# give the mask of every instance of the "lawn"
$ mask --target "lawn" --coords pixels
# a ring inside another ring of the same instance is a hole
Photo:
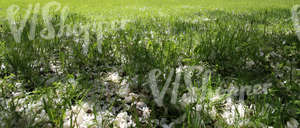
[[[213,10],[218,9],[222,9],[230,11],[234,10],[237,11],[246,11],[251,10],[279,8],[285,9],[289,9],[300,2],[295,0],[216,0],[212,1],[208,0],[163,0],[159,1],[155,0],[114,0],[112,1],[104,0],[56,0],[64,6],[71,8],[72,12],[80,13],[81,14],[103,18],[107,18],[126,17],[124,18],[149,15],[153,16],[161,14],[170,15],[176,15],[181,16],[185,14],[188,14],[197,12],[201,12],[201,9]],[[0,1],[1,14],[6,15],[5,9],[14,4],[19,5],[22,9],[26,9],[29,4],[34,4],[39,3],[43,6],[52,0],[45,0],[41,1],[35,0],[14,0],[10,1]]]
[[[45,0],[13,0],[7,1],[1,0],[0,6],[0,127],[60,127],[64,128],[73,127],[85,128],[89,127],[102,128],[110,127],[119,128],[186,127],[190,128],[209,127],[282,127],[295,128],[299,127],[300,115],[300,62],[300,32],[300,5],[300,1],[292,0],[140,0],[59,0],[55,1]],[[52,5],[60,8],[51,7],[48,12],[47,5]],[[33,9],[28,9],[31,4]]]

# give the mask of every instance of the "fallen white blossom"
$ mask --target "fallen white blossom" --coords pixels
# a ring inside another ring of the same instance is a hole
[[[115,119],[114,122],[114,127],[117,128],[126,128],[135,127],[136,124],[132,121],[131,116],[128,115],[127,112],[121,112],[123,113],[119,113]]]
[[[297,120],[293,118],[289,118],[291,119],[287,122],[287,128],[298,128],[299,124]]]

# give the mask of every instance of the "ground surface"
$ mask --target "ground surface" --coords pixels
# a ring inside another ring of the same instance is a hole
[[[300,52],[299,39],[296,32],[300,30],[300,11],[296,7],[300,2],[295,0],[147,0],[57,0],[56,4],[70,8],[66,19],[62,18],[61,10],[49,12],[55,36],[46,36],[52,31],[41,11],[37,12],[36,19],[32,13],[20,34],[20,41],[16,40],[17,32],[12,28],[16,24],[20,27],[28,5],[40,3],[41,8],[53,1],[47,0],[13,0],[7,1],[1,0],[0,5],[0,103],[0,127],[107,127],[119,127],[123,128],[132,127],[196,127],[285,127],[294,128],[299,127],[300,111],[300,77]],[[20,6],[20,12],[15,15],[7,14],[7,9],[14,4]],[[62,20],[67,25],[63,30],[60,25]],[[33,34],[32,26],[37,26]]]

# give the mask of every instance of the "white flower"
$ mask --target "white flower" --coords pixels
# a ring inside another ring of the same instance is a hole
[[[222,116],[225,120],[227,124],[231,125],[235,124],[233,123],[239,119],[237,118],[242,118],[244,117],[246,112],[245,109],[245,105],[241,103],[237,104],[234,104],[232,100],[232,98],[228,98],[227,101],[226,105],[225,103],[225,108],[223,113]]]
[[[213,105],[210,109],[209,106],[206,104],[196,104],[196,106],[192,108],[196,111],[199,112],[203,111],[204,113],[208,113],[209,115],[212,119],[216,119],[218,113],[216,107],[214,106]]]
[[[245,105],[244,105],[240,103],[241,104],[236,105],[236,109],[238,113],[240,116],[239,117],[243,118],[245,115]]]
[[[114,73],[109,73],[107,79],[113,82],[118,83],[120,82],[121,78],[122,77],[120,77],[118,72],[112,72]]]
[[[1,70],[5,70],[6,67],[3,63],[1,66]]]
[[[222,95],[221,97],[219,93],[217,93],[210,99],[213,103],[214,102],[218,101],[222,99]]]
[[[298,128],[299,124],[297,120],[293,118],[289,118],[291,119],[287,122],[287,128]]]
[[[124,98],[128,96],[130,91],[129,85],[124,85],[122,86],[121,86],[118,92],[119,96],[123,97]]]
[[[194,110],[198,111],[198,112],[202,111],[203,108],[201,104],[196,104],[196,107],[195,105]]]
[[[72,106],[72,109],[66,112],[66,118],[64,120],[64,127],[67,128],[71,127],[70,124],[70,118],[72,118],[72,121],[77,121],[75,122],[71,122],[81,128],[86,128],[94,124],[94,118],[95,118],[93,114],[90,114],[86,112],[91,109],[90,104],[86,103],[84,103],[81,105]]]
[[[217,110],[214,105],[209,112],[208,112],[211,118],[212,117],[214,119],[216,119],[217,115]]]
[[[13,97],[18,97],[23,95],[23,92],[12,92]]]
[[[55,61],[51,61],[50,64],[50,69],[54,72],[59,74],[60,76],[63,72],[61,68],[61,66],[55,64],[59,63]]]
[[[163,127],[161,128],[173,128],[174,123],[170,123],[168,126],[168,124],[164,124],[160,125]]]
[[[147,107],[147,105],[143,102],[139,101],[141,102],[137,102],[136,104],[136,108],[140,110],[141,110],[145,107]]]
[[[138,95],[134,93],[129,93],[129,96],[126,96],[124,100],[125,100],[126,103],[130,103],[134,101],[133,100],[138,98]]]
[[[114,119],[113,118],[113,114],[107,110],[103,111],[101,111],[97,113],[96,120],[98,126],[102,126],[106,124],[107,123],[112,124]]]
[[[88,112],[86,111],[91,110],[92,106],[88,103],[86,102],[82,104],[81,107],[84,112]]]
[[[249,68],[255,65],[255,62],[253,60],[249,59],[246,61],[246,66]]]
[[[20,88],[22,84],[23,83],[17,83],[14,85],[18,88]]]
[[[135,127],[135,123],[131,120],[131,116],[128,116],[127,112],[121,112],[123,113],[119,113],[114,121],[114,127],[117,128],[124,128]]]
[[[285,45],[286,43],[286,41],[283,41],[282,44]]]
[[[143,117],[147,119],[148,118],[150,117],[151,110],[147,107],[145,107],[142,109],[143,113]]]

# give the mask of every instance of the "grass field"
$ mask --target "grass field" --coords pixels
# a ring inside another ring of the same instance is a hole
[[[206,127],[279,127],[298,128],[300,119],[300,45],[299,41],[300,23],[300,7],[296,7],[300,2],[295,0],[146,0],[59,0],[55,2],[48,0],[13,0],[7,1],[1,0],[0,6],[0,127],[8,128],[15,127],[53,127],[104,128],[108,127],[121,128],[137,127],[142,128],[160,127],[164,128],[175,127],[199,128]],[[47,13],[47,6],[51,3],[62,7],[56,10],[53,6]],[[68,13],[62,13],[65,7],[69,7]],[[28,11],[28,6],[32,4],[32,10]]]
[[[212,1],[206,0],[164,0],[160,1],[154,0],[116,0],[112,1],[102,0],[79,0],[75,1],[69,0],[58,0],[58,2],[62,4],[71,8],[72,12],[79,13],[95,17],[106,18],[126,17],[126,18],[130,17],[134,18],[138,16],[156,16],[160,14],[171,15],[176,15],[181,16],[185,14],[189,15],[196,12],[201,12],[201,10],[211,10],[220,9],[230,11],[234,10],[237,11],[243,11],[265,9],[280,8],[285,9],[289,9],[300,2],[295,0],[232,0],[216,0]],[[0,8],[2,8],[1,14],[6,14],[5,9],[13,4],[16,4],[20,6],[25,10],[29,4],[34,4],[39,3],[42,5],[52,1],[50,0],[45,0],[41,1],[35,0],[25,0],[27,1],[19,0],[15,0],[11,1],[0,1]]]

